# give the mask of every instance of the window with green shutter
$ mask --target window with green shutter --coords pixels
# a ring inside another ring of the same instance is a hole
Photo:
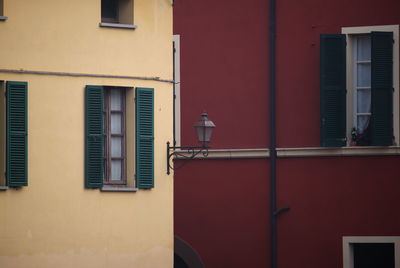
[[[394,40],[393,32],[398,32],[399,26],[377,26],[373,27],[351,27],[342,29],[342,34],[321,34],[320,52],[321,56],[320,74],[321,120],[321,146],[328,146],[339,147],[348,145],[355,146],[388,146],[394,143],[399,134],[399,126],[398,122],[399,114],[399,101],[393,101],[399,97],[398,73],[394,73],[394,63],[398,67],[399,58],[394,55],[394,44],[398,49],[398,45]]]
[[[154,187],[154,175],[153,143],[154,130],[153,116],[154,102],[153,89],[145,88],[137,88],[100,86],[87,86],[85,96],[85,133],[85,187],[90,188],[100,188],[104,191],[114,190],[122,187],[126,189],[148,189]]]
[[[6,102],[7,110],[6,114],[7,144],[6,155],[7,163],[6,172],[7,186],[13,187],[28,186],[27,145],[28,139],[27,116],[27,92],[28,86],[26,82],[16,82],[8,81],[6,85]]]

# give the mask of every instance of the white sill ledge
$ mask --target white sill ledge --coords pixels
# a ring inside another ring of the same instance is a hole
[[[5,191],[9,189],[9,187],[7,186],[0,186],[0,191]]]
[[[128,187],[117,187],[107,186],[103,186],[100,190],[103,192],[135,192],[139,189],[138,188]]]
[[[0,16],[0,21],[5,21],[9,18],[7,16]]]
[[[114,23],[110,23],[102,22],[98,24],[100,25],[98,26],[103,27],[113,28],[130,29],[136,29],[137,27],[137,25],[131,24],[126,24]]]

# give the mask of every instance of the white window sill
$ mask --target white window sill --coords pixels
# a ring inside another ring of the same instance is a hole
[[[103,192],[135,192],[139,189],[138,188],[128,187],[119,187],[107,186],[103,186],[100,190]]]
[[[98,26],[103,27],[114,28],[131,29],[136,29],[137,27],[137,25],[131,24],[127,24],[111,23],[102,22],[98,24],[100,25]]]
[[[0,21],[5,21],[9,18],[7,16],[0,16]]]
[[[5,191],[9,189],[9,187],[7,186],[0,186],[0,191]]]

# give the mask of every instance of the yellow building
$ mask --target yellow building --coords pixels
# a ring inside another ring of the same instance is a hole
[[[173,267],[173,187],[172,176],[166,176],[166,142],[172,140],[172,105],[173,101],[172,64],[172,0],[0,0],[0,149],[0,268],[58,267],[129,267]]]

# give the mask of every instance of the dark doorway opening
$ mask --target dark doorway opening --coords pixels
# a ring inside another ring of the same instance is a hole
[[[175,254],[174,255],[174,268],[189,268],[189,267],[186,263],[179,255]]]

